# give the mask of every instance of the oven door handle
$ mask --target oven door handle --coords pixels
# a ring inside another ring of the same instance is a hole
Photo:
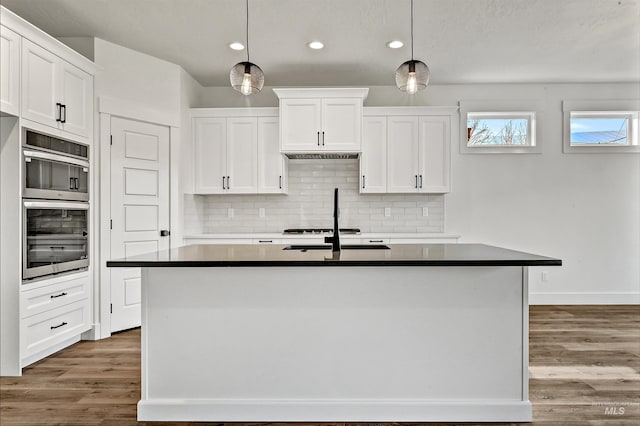
[[[53,209],[82,210],[89,210],[89,203],[81,202],[67,202],[45,201],[23,201],[24,208],[46,209],[44,208]]]
[[[76,165],[82,167],[89,168],[89,162],[85,160],[76,159],[71,157],[49,153],[37,151],[28,150],[24,149],[23,154],[25,159],[30,158],[34,158],[47,160]]]

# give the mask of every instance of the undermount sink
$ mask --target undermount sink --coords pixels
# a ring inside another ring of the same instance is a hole
[[[344,244],[346,245],[341,245],[341,249],[346,250],[387,250],[391,248],[386,245],[360,244]],[[331,250],[332,246],[327,244],[323,245],[316,245],[311,244],[307,245],[290,245],[283,248],[283,250],[297,250],[301,251],[314,250]]]

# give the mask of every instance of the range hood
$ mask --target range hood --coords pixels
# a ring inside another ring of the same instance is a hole
[[[310,152],[288,153],[284,152],[283,155],[290,159],[295,160],[323,159],[358,159],[360,154],[356,152],[355,153],[343,152]]]

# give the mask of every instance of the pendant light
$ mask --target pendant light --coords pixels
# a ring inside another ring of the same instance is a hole
[[[264,84],[264,74],[260,67],[250,62],[249,57],[249,19],[248,0],[246,0],[246,39],[247,61],[237,63],[230,71],[230,83],[234,89],[246,96],[260,92]]]
[[[411,0],[411,60],[404,62],[397,68],[395,77],[397,87],[402,91],[413,94],[420,90],[423,90],[427,85],[429,81],[430,75],[429,69],[425,63],[418,60],[414,60],[413,53],[413,26],[414,22],[413,15],[413,0]]]

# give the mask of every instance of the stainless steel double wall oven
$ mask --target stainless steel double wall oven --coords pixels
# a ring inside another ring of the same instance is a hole
[[[26,130],[23,152],[23,280],[49,275],[89,267],[89,146],[60,139]]]

